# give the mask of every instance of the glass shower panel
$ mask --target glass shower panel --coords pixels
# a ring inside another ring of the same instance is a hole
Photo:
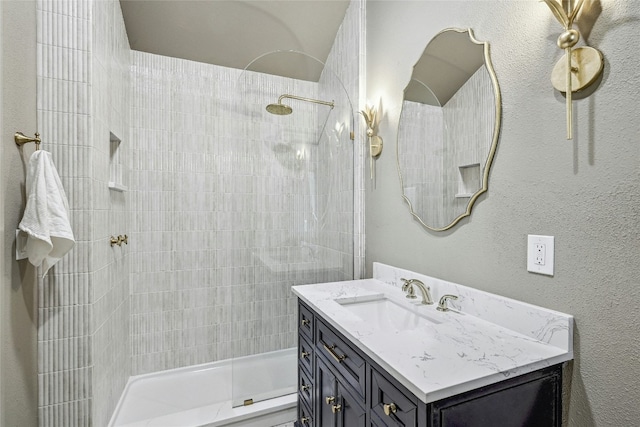
[[[353,121],[352,106],[343,85],[332,72],[325,69],[318,82],[276,76],[247,69],[239,77],[237,87],[241,100],[232,122],[242,130],[230,149],[229,181],[233,191],[228,197],[229,205],[240,204],[240,209],[232,208],[231,212],[244,220],[244,228],[240,229],[236,218],[230,231],[230,250],[234,251],[234,269],[229,298],[233,308],[231,328],[232,347],[232,393],[235,406],[296,392],[297,301],[291,291],[293,285],[346,280],[353,278],[353,142],[350,137]],[[277,103],[281,95],[293,95],[280,101],[291,107],[292,112],[286,116],[267,113],[266,106]],[[296,52],[280,52],[273,55],[292,55]]]

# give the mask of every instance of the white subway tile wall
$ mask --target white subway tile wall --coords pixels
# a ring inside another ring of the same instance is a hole
[[[40,426],[106,426],[128,376],[295,346],[295,302],[289,288],[295,284],[350,279],[362,275],[364,255],[358,246],[364,237],[361,120],[356,116],[363,83],[358,78],[363,59],[361,32],[364,9],[362,0],[351,3],[319,84],[130,51],[118,0],[38,0],[38,121],[44,149],[52,152],[69,199],[77,246],[40,281],[38,292],[39,404]],[[292,100],[293,115],[272,117],[264,108],[284,93],[336,101],[336,109]],[[125,192],[109,191],[111,134],[119,139],[118,158]],[[128,245],[110,246],[109,236],[129,235]],[[355,124],[356,141],[348,139]]]
[[[138,262],[132,264],[132,332],[133,374],[139,374],[296,346],[295,302],[290,285],[353,278],[353,146],[347,131],[336,133],[336,125],[350,128],[352,107],[335,74],[324,78],[329,84],[294,80],[250,71],[243,71],[133,51],[132,131],[134,164],[131,171],[133,223],[132,252]],[[268,115],[265,106],[276,101],[282,93],[336,101],[337,108],[290,100],[295,112],[289,116]]]
[[[39,0],[37,4],[38,30],[37,34],[38,70],[38,121],[44,149],[52,152],[70,203],[72,225],[77,242],[73,251],[62,259],[39,284],[38,312],[39,326],[39,425],[56,426],[106,425],[130,372],[129,342],[120,338],[129,334],[129,252],[127,247],[109,247],[109,236],[128,233],[129,203],[127,193],[112,193],[107,189],[110,134],[117,135],[123,142],[121,150],[124,158],[129,158],[129,48],[118,1],[52,1]]]

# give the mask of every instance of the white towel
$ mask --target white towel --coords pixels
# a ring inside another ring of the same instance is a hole
[[[23,218],[18,228],[28,234],[25,251],[31,264],[35,266],[42,265],[45,275],[51,267],[73,248],[75,242],[69,219],[69,205],[61,181],[54,165],[50,153],[43,150],[33,152],[29,160],[26,182],[27,201]]]

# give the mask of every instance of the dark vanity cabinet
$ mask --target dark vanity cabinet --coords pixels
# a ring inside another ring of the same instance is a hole
[[[317,379],[317,389],[320,393],[320,399],[317,400],[316,411],[316,425],[322,426],[341,427],[366,427],[366,412],[363,406],[363,399],[359,396],[354,396],[350,389],[339,380],[335,372],[324,363],[320,357],[317,361],[316,377]]]
[[[404,427],[561,427],[561,381],[562,365],[557,365],[513,378],[505,377],[504,381],[434,402],[425,404],[318,316],[305,303],[299,302],[298,417],[295,426],[300,427]]]

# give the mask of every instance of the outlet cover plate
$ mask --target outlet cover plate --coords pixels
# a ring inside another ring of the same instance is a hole
[[[554,236],[528,235],[527,254],[527,271],[534,273],[552,276],[554,275]]]

